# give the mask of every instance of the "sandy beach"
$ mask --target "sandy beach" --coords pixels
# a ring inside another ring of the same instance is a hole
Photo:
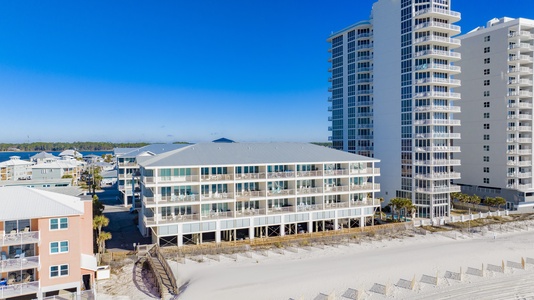
[[[219,261],[206,258],[201,262],[189,259],[183,264],[170,261],[179,285],[183,285],[183,290],[178,299],[313,299],[321,293],[325,295],[335,294],[335,299],[348,299],[341,296],[351,289],[358,290],[362,299],[454,299],[460,297],[464,299],[534,299],[534,288],[531,283],[534,278],[534,264],[526,264],[526,269],[519,269],[522,258],[534,258],[534,231],[516,231],[482,235],[464,236],[458,233],[455,239],[439,233],[395,239],[334,246],[326,246],[322,249],[312,247],[307,249],[301,248],[296,252],[287,251],[268,251],[267,256],[251,251],[249,257],[240,254],[236,256],[221,256]],[[134,272],[130,263],[112,282],[120,283],[118,287],[108,284],[107,288],[102,288],[103,282],[99,285],[101,299],[146,299],[154,296],[144,284],[133,284]],[[484,277],[476,275],[476,270],[481,271],[483,263],[485,271]],[[407,289],[414,278],[416,283],[413,290]],[[387,286],[387,295],[371,291],[382,291]],[[503,262],[506,266],[503,273],[499,270]],[[462,281],[457,280],[461,270],[463,274]]]

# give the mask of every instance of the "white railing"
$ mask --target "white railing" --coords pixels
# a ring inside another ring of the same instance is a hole
[[[320,187],[302,187],[298,189],[297,188],[296,193],[297,195],[304,194],[311,194],[322,193],[323,191],[324,190]]]
[[[416,146],[415,151],[420,152],[460,152],[460,147],[458,146],[435,146],[431,147],[417,147]]]
[[[414,164],[417,165],[460,165],[461,161],[457,159],[453,159],[445,160],[447,159],[443,160],[414,160]]]
[[[532,131],[532,127],[530,126],[519,126],[515,127],[515,126],[513,127],[509,127],[508,126],[507,131]]]
[[[7,286],[0,286],[0,298],[4,299],[23,295],[34,294],[38,292],[39,290],[39,281],[34,281],[32,282],[12,284]]]
[[[417,30],[429,27],[436,27],[453,30],[455,31],[459,31],[461,30],[460,26],[454,25],[448,23],[438,22],[430,21],[432,22],[427,22],[419,24],[414,27],[414,30]]]
[[[431,119],[428,119],[424,120],[416,120],[413,122],[415,126],[416,125],[460,125],[460,120],[449,120]]]
[[[424,14],[431,13],[435,13],[453,17],[458,18],[462,17],[461,16],[461,14],[459,12],[431,7],[432,8],[428,8],[420,10],[415,12],[414,16],[416,17]]]
[[[212,211],[214,210],[208,212],[204,212],[201,214],[201,218],[202,220],[213,219],[221,219],[232,218],[234,217],[234,213],[231,211]]]
[[[151,197],[143,196],[143,201],[144,201],[146,205],[165,204],[175,202],[193,202],[201,200],[198,194],[193,194],[187,195],[181,194],[179,195],[164,196],[158,195]]]
[[[5,260],[0,260],[0,273],[4,273],[25,269],[38,268],[39,266],[39,256],[33,256],[29,257],[13,258]]]
[[[201,181],[224,181],[233,180],[234,178],[235,177],[231,174],[217,174],[215,175],[202,175],[201,177]]]
[[[261,197],[265,197],[265,191],[242,191],[240,192],[236,192],[236,198],[239,199],[245,198],[247,199]]]
[[[456,58],[460,59],[461,58],[461,54],[457,52],[448,51],[436,50],[426,50],[422,51],[419,51],[414,54],[415,59],[416,58],[421,56],[432,55],[443,56],[451,58]]]
[[[461,134],[459,133],[429,133],[427,134],[415,134],[415,137],[418,138],[436,138],[451,139],[456,138],[454,139],[461,138]]]
[[[204,200],[215,200],[228,199],[232,199],[233,197],[233,193],[229,192],[215,192],[213,193],[211,192],[207,194],[201,194],[201,198],[200,196],[201,201]]]
[[[427,78],[419,79],[414,82],[417,84],[426,84],[433,83],[444,84],[461,85],[461,81],[457,79],[445,78],[429,77]]]
[[[461,45],[461,41],[459,39],[443,37],[439,36],[431,35],[428,36],[422,37],[415,39],[414,43],[416,44],[426,42],[439,42],[457,45]]]
[[[283,172],[268,172],[267,174],[267,178],[291,178],[295,177],[295,172],[293,171],[287,171]]]
[[[258,179],[265,179],[266,177],[266,173],[239,173],[235,175],[235,179],[238,180]]]
[[[416,174],[414,177],[414,178],[419,179],[459,179],[461,178],[461,174],[457,172],[451,172],[449,173],[438,173],[420,174]]]
[[[514,32],[511,34],[509,34],[509,37],[521,37],[534,38],[534,34],[528,31],[520,31],[518,32]]]
[[[515,56],[510,56],[508,60],[511,61],[519,61],[519,60],[531,62],[533,61],[533,57],[526,55],[513,55]]]
[[[534,82],[532,80],[526,79],[520,79],[518,80],[511,80],[510,79],[509,84],[514,85],[533,85]]]
[[[23,244],[38,243],[40,240],[38,231],[34,231],[32,232],[21,232],[4,234],[0,234],[0,247],[3,246],[18,244]]]
[[[418,70],[436,69],[449,71],[460,72],[462,67],[450,65],[444,64],[430,63],[428,64],[424,64],[416,66],[415,69]]]
[[[444,111],[456,113],[460,113],[461,111],[461,107],[457,106],[439,106],[431,105],[429,106],[418,106],[414,108],[414,111],[418,112],[423,111]]]
[[[429,92],[425,92],[417,93],[415,95],[416,98],[433,97],[437,97],[454,98],[459,99],[461,98],[461,94],[460,93],[448,92],[438,92],[433,91]]]
[[[315,170],[317,171],[298,171],[296,175],[298,176],[296,177],[316,177],[324,175],[322,174],[324,173],[320,170]]]
[[[459,192],[461,191],[461,187],[452,185],[453,186],[443,186],[428,188],[415,188],[416,193],[417,192],[436,193]]]
[[[276,189],[272,190],[268,190],[267,192],[267,196],[274,196],[289,195],[293,195],[295,194],[295,190],[293,189]]]

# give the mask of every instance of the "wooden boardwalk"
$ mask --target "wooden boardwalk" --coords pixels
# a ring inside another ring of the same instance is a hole
[[[169,299],[174,296],[178,294],[178,289],[175,277],[170,267],[167,262],[161,254],[157,245],[154,245],[146,254],[146,258],[156,278],[161,299]]]

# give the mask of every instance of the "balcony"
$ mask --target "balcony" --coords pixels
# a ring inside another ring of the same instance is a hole
[[[301,187],[296,190],[296,194],[299,195],[300,195],[319,194],[323,192],[323,188],[319,187]]]
[[[356,51],[357,50],[369,49],[373,47],[373,45],[371,44],[360,44],[362,45],[357,45],[356,47]]]
[[[417,71],[427,70],[448,71],[451,73],[460,73],[461,71],[461,67],[452,65],[445,64],[429,63],[430,64],[425,64],[416,66],[415,69]]]
[[[373,58],[373,56],[371,55],[368,55],[364,56],[360,56],[356,57],[356,61],[360,62],[361,61],[372,60]]]
[[[441,32],[445,31],[452,35],[456,35],[460,33],[461,29],[460,26],[454,25],[448,23],[438,22],[430,21],[432,22],[427,22],[419,24],[414,27],[414,31],[426,31],[429,29],[433,29],[431,28],[437,29]]]
[[[243,191],[234,193],[236,194],[236,199],[239,201],[244,201],[242,200],[248,201],[255,198],[264,198],[266,194],[265,191],[252,191],[246,190],[248,191],[243,190]]]
[[[534,82],[532,80],[528,79],[521,79],[517,80],[517,79],[515,80],[511,80],[509,81],[509,85],[529,86],[533,85]]]
[[[417,152],[460,152],[460,147],[458,146],[434,146],[432,147],[416,147],[415,150]]]
[[[520,102],[518,103],[510,103],[506,106],[509,108],[516,108],[525,109],[529,109],[533,108],[533,104],[532,103],[524,102]]]
[[[459,179],[461,178],[461,174],[457,172],[451,172],[447,173],[438,173],[420,174],[416,174],[413,178],[420,179],[434,180],[439,179]]]
[[[369,72],[373,70],[373,67],[359,67],[361,68],[357,68],[356,71],[357,72]]]
[[[461,163],[461,161],[457,159],[451,159],[449,160],[445,159],[443,160],[414,160],[414,165],[420,165],[435,166],[439,165],[448,166],[459,166]]]
[[[507,131],[525,131],[529,132],[532,131],[532,127],[530,126],[519,126],[515,127],[515,126],[513,127],[509,127],[508,126]]]
[[[137,162],[120,162],[118,163],[119,167],[138,167],[138,166]]]
[[[461,125],[461,121],[459,120],[453,120],[431,119],[427,119],[425,120],[417,120],[413,121],[413,124],[416,125],[424,125],[449,126],[457,126]]]
[[[532,74],[533,70],[532,68],[526,67],[513,67],[508,69],[508,74],[515,75],[527,75]]]
[[[149,184],[155,183],[157,179],[158,183],[173,183],[194,182],[198,182],[200,176],[196,175],[185,175],[183,176],[171,176],[149,177],[144,177],[143,179],[144,183]]]
[[[293,171],[287,171],[283,172],[268,172],[267,174],[267,178],[294,178],[295,176],[295,172]]]
[[[461,15],[459,12],[431,7],[432,8],[428,8],[417,11],[414,13],[414,17],[428,17],[433,18],[431,17],[443,18],[447,19],[453,22],[459,21],[461,19]]]
[[[461,188],[460,186],[452,185],[450,186],[442,186],[429,188],[425,188],[419,187],[415,189],[416,192],[427,193],[446,193],[461,192]]]
[[[418,106],[414,108],[414,111],[417,112],[436,111],[439,112],[460,113],[461,111],[461,107],[457,106],[439,106],[432,105],[428,106]]]
[[[148,207],[156,205],[161,205],[176,204],[184,202],[196,202],[200,201],[200,197],[196,194],[192,194],[188,195],[180,194],[181,195],[176,195],[166,196],[156,195],[152,197],[144,196],[143,195],[142,200],[145,205],[145,207]]]
[[[166,216],[151,217],[143,216],[144,224],[146,224],[146,226],[151,226],[168,224],[185,222],[189,222],[196,221],[200,220],[200,215],[197,213],[194,213],[190,214],[182,214]]]
[[[357,35],[356,38],[357,39],[364,38],[368,38],[373,36],[373,34],[371,33],[361,33]]]
[[[530,51],[534,50],[534,46],[530,44],[526,43],[520,43],[518,44],[512,44],[508,46],[509,51],[512,50],[526,51]]]
[[[509,38],[521,38],[530,39],[534,39],[534,34],[528,31],[521,31],[517,32],[513,32],[512,34],[509,34]]]
[[[0,247],[14,245],[31,244],[40,242],[39,233],[38,231],[35,231],[31,232],[23,232],[4,234],[0,234]]]
[[[427,134],[415,134],[415,138],[424,138],[431,139],[429,138],[442,139],[459,139],[461,138],[461,134],[459,133],[429,133]]]
[[[4,286],[0,287],[0,299],[3,299],[15,297],[32,294],[39,292],[39,281],[31,281],[33,282],[22,283],[18,283],[6,286]]]
[[[509,57],[508,61],[512,62],[527,63],[531,63],[534,61],[532,56],[527,55],[515,55],[510,57]]]
[[[295,192],[297,192],[293,189],[273,189],[267,191],[267,196],[270,197],[275,197],[286,196],[295,195]]]
[[[328,126],[328,131],[333,131],[333,127],[332,126]]]
[[[235,175],[235,180],[243,180],[260,179],[265,179],[266,177],[266,173],[262,172],[260,173],[239,173]]]
[[[234,179],[234,175],[232,174],[215,174],[211,175],[202,175],[201,177],[201,181],[203,182],[222,181],[230,181]]]
[[[529,91],[520,90],[518,91],[510,91],[507,96],[517,97],[524,98],[530,98],[533,96],[533,92]]]
[[[452,61],[459,60],[461,59],[461,54],[457,52],[448,51],[434,50],[427,50],[423,51],[419,51],[414,54],[414,58],[425,57],[431,57],[448,59]]]
[[[515,119],[522,120],[532,120],[532,115],[530,114],[520,114],[516,115],[509,115],[508,114],[507,119],[513,120]]]
[[[232,211],[216,211],[212,210],[208,212],[203,212],[201,215],[201,220],[213,220],[224,219],[233,218],[234,216],[234,212]]]
[[[314,170],[316,171],[298,171],[297,173],[297,177],[322,177],[323,175],[323,171],[319,170]]]
[[[421,44],[430,44],[444,46],[451,48],[453,48],[453,46],[459,47],[461,45],[461,41],[459,39],[453,38],[444,37],[432,35],[428,35],[430,36],[421,37],[414,40],[414,45]]]
[[[39,256],[32,256],[30,257],[14,258],[0,261],[0,273],[6,273],[16,271],[18,270],[29,269],[39,268]]]
[[[530,172],[518,172],[517,175],[518,178],[528,178],[532,177],[532,173]]]
[[[376,183],[364,183],[366,184],[358,185],[351,185],[350,187],[350,191],[379,191],[380,189],[380,184]]]
[[[221,200],[234,199],[234,193],[232,192],[210,192],[206,194],[201,194],[200,199],[201,201],[212,200]]]
[[[528,155],[531,155],[532,153],[532,149],[523,149],[517,150],[513,149],[515,150],[507,150],[506,153],[509,154]]]
[[[444,78],[428,77],[430,78],[426,78],[415,80],[415,84],[435,84],[451,86],[459,86],[461,85],[461,81],[457,79],[448,78]]]

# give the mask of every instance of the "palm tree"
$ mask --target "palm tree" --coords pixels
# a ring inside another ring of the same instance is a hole
[[[108,232],[102,232],[98,234],[97,241],[98,246],[100,255],[101,254],[104,253],[105,249],[105,242],[106,240],[110,240],[112,238],[112,234]]]
[[[104,241],[110,239],[111,239],[111,235],[112,234],[108,233],[102,232],[102,228],[108,226],[109,224],[109,219],[103,215],[98,215],[93,218],[93,229],[97,230],[97,235],[96,240],[98,248],[98,253],[103,253],[104,247]],[[109,234],[109,239],[108,237],[107,239],[108,235]]]

